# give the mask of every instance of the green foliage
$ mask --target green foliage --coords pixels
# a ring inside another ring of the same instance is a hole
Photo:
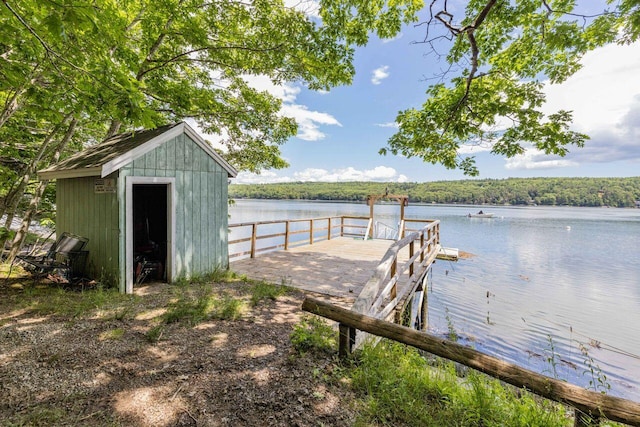
[[[224,320],[236,320],[242,317],[245,311],[245,304],[242,300],[231,297],[227,295],[223,295],[222,300],[217,300],[214,306],[214,311],[212,314],[213,318]]]
[[[589,379],[589,388],[591,388],[595,391],[599,391],[605,395],[611,388],[611,386],[606,375],[590,354],[586,345],[578,342],[580,351],[584,359],[584,364],[586,368],[583,375],[588,375]]]
[[[445,314],[447,325],[447,331],[448,329],[447,338],[453,342],[457,342],[459,338],[459,335],[456,330],[452,319],[450,315],[448,307],[444,310],[446,311],[446,316]]]
[[[557,367],[559,362],[558,359],[558,355],[556,351],[553,339],[551,335],[547,335],[549,346],[547,350],[547,356],[545,357],[547,362],[551,368],[552,378],[556,379],[560,378],[558,376]]]
[[[268,300],[274,300],[278,297],[284,295],[288,290],[285,286],[275,285],[269,283],[263,282],[259,282],[251,286],[251,304],[254,306],[258,305],[261,301]]]
[[[214,299],[211,295],[201,295],[195,298],[194,298],[186,294],[169,307],[168,311],[164,314],[164,322],[168,324],[180,322],[186,323],[190,325],[195,325],[209,318],[212,311],[213,311]]]
[[[145,336],[148,342],[153,344],[159,342],[164,332],[165,324],[158,324],[149,329],[146,333]]]
[[[463,378],[457,377],[453,363],[438,362],[433,367],[414,349],[395,343],[384,341],[375,347],[365,347],[358,360],[347,374],[351,378],[353,387],[361,399],[360,417],[356,425],[392,425],[487,426],[570,426],[564,407],[560,405],[537,399],[525,391],[504,386],[498,381],[473,371]]]
[[[331,353],[337,351],[337,331],[326,323],[323,319],[313,315],[305,315],[298,324],[295,325],[290,337],[292,344],[299,354],[303,354],[310,350],[314,350]]]
[[[242,300],[234,298],[228,295],[223,295],[219,297],[215,294],[210,286],[206,285],[198,285],[193,283],[188,287],[181,287],[178,292],[179,296],[169,307],[162,320],[166,324],[176,323],[180,322],[192,326],[207,320],[213,319],[228,320],[237,320],[242,316],[245,310],[245,304]]]
[[[517,205],[532,204],[547,205],[633,207],[640,198],[640,176],[632,178],[514,178],[498,180],[492,179],[481,179],[454,181],[442,181],[422,183],[386,183],[364,182],[324,183],[311,182],[297,183],[248,185],[231,185],[229,191],[230,197],[241,198],[268,199],[288,199],[366,201],[368,195],[384,193],[386,189],[395,194],[407,194],[411,203],[425,203]]]
[[[396,118],[399,128],[380,152],[419,158],[426,162],[464,171],[466,175],[475,176],[479,174],[472,156],[464,157],[459,153],[462,146],[481,146],[489,148],[493,154],[510,157],[522,154],[529,148],[548,154],[563,156],[573,147],[582,147],[588,136],[571,130],[572,112],[561,110],[546,115],[541,108],[547,98],[542,90],[544,81],[554,84],[563,82],[580,68],[580,60],[585,53],[599,46],[615,41],[627,43],[637,40],[640,33],[639,5],[633,0],[618,2],[600,2],[603,10],[609,5],[610,9],[595,15],[580,8],[578,2],[561,0],[538,1],[522,0],[508,2],[483,0],[466,2],[466,9],[451,5],[445,0],[435,0],[429,3],[429,18],[425,19],[426,34],[424,40],[434,52],[447,51],[448,71],[426,90],[427,99],[420,108],[412,108],[399,112]]]

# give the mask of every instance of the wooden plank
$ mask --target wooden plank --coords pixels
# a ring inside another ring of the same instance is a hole
[[[188,141],[190,148],[192,152],[192,165],[191,170],[199,172],[201,169],[201,161],[203,152],[201,148],[194,143],[187,135],[186,140]]]
[[[194,165],[193,172],[191,173],[192,181],[192,195],[190,216],[192,220],[192,230],[191,239],[193,243],[193,269],[194,273],[203,273],[203,264],[202,253],[203,239],[201,227],[201,207],[202,203],[201,194],[201,181],[200,173]]]
[[[185,135],[180,135],[176,137],[175,148],[175,169],[181,171],[185,171]]]
[[[177,136],[168,141],[162,146],[164,146],[166,158],[165,169],[169,171],[172,171],[176,169],[176,146]]]
[[[167,141],[159,146],[155,149],[156,155],[156,161],[155,168],[158,169],[162,170],[166,170],[167,162]]]
[[[143,157],[145,160],[145,169],[155,169],[157,168],[156,155],[157,153],[155,149],[154,150],[147,152]]]
[[[200,238],[201,264],[200,271],[204,273],[212,271],[214,262],[212,253],[210,250],[210,241],[217,237],[212,234],[210,236],[209,227],[215,225],[207,218],[207,214],[210,210],[209,205],[210,200],[208,196],[209,187],[208,186],[208,173],[202,171],[198,173],[200,177],[200,210],[199,214],[200,220]]]
[[[194,170],[193,165],[194,167],[194,144],[191,139],[184,135],[183,134],[184,144],[184,170]]]
[[[360,330],[397,341],[462,364],[485,373],[519,388],[523,388],[540,396],[572,406],[587,414],[601,415],[610,420],[624,423],[635,426],[640,426],[640,403],[588,390],[557,379],[551,378],[445,339],[430,334],[392,323],[379,320],[369,316],[339,307],[319,299],[308,297],[303,302],[302,309]]]
[[[184,232],[183,241],[184,249],[183,256],[185,271],[186,276],[192,276],[193,270],[194,253],[193,230],[193,218],[191,214],[193,203],[193,176],[189,170],[186,170],[184,174],[184,183],[183,190],[185,194],[185,199],[184,204],[182,207],[182,220],[184,224]],[[188,144],[185,148],[185,153],[187,150]],[[185,157],[185,164],[187,160]]]
[[[228,202],[229,198],[228,189],[228,174],[226,170],[219,166],[219,171],[216,175],[218,178],[218,183],[217,187],[220,192],[219,198],[216,199],[220,205],[219,212],[219,228],[221,231],[221,239],[219,239],[219,250],[220,258],[219,256],[220,265],[225,268],[229,268],[229,249],[226,243],[228,236],[228,212],[229,206]]]
[[[175,262],[175,277],[182,277],[185,273],[184,257],[185,249],[185,233],[184,214],[186,199],[186,194],[184,190],[184,178],[185,172],[179,169],[176,173],[176,212],[175,210],[176,220],[175,241],[174,245],[176,252],[174,256]]]

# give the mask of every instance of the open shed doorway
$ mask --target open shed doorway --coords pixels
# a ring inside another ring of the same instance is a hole
[[[133,242],[133,280],[136,285],[148,281],[167,281],[167,275],[169,235],[170,226],[168,209],[169,205],[169,197],[168,184],[134,184],[132,188]]]

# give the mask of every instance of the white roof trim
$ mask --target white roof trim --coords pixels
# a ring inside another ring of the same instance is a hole
[[[69,178],[87,177],[94,176],[101,176],[101,167],[91,167],[93,168],[74,169],[70,170],[50,171],[46,171],[46,170],[38,172],[38,178],[41,180],[62,179]]]
[[[159,135],[131,150],[102,165],[101,176],[103,178],[133,161],[156,148],[165,142],[183,133],[184,123],[180,123],[180,124]]]
[[[221,165],[227,172],[230,177],[236,177],[238,173],[236,169],[232,166],[221,156],[194,130],[185,122],[181,122],[172,128],[127,152],[100,166],[76,169],[48,171],[47,169],[38,172],[38,177],[43,180],[71,178],[94,176],[99,176],[103,178],[109,175],[142,156],[158,147],[169,140],[178,136],[184,133],[211,157],[215,161]]]
[[[225,160],[196,132],[184,121],[174,127],[139,146],[108,162],[103,165],[100,173],[101,177],[105,177],[147,153],[153,150],[169,140],[183,133],[190,137],[193,141],[226,170],[231,177],[236,177],[238,172]]]
[[[193,129],[187,124],[183,122],[184,128],[184,132],[206,152],[211,157],[219,163],[228,173],[232,177],[237,177],[238,171],[232,166],[222,157]]]

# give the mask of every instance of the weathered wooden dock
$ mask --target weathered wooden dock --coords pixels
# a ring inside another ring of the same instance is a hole
[[[381,318],[399,318],[404,311],[410,313],[410,322],[421,328],[425,325],[427,312],[425,295],[426,275],[441,250],[439,239],[439,220],[402,220],[397,240],[375,239],[375,225],[372,217],[343,216],[300,220],[288,220],[235,224],[231,225],[230,253],[231,269],[250,278],[283,284],[326,296],[334,300],[341,299],[341,305],[369,314],[374,313]]]
[[[231,269],[250,278],[279,284],[283,284],[308,291],[355,300],[374,273],[380,261],[393,242],[389,240],[366,240],[350,237],[337,237],[331,239],[292,248],[285,251],[269,252],[254,258],[246,258],[231,262]],[[400,259],[404,261],[408,260],[408,249],[400,254]]]

